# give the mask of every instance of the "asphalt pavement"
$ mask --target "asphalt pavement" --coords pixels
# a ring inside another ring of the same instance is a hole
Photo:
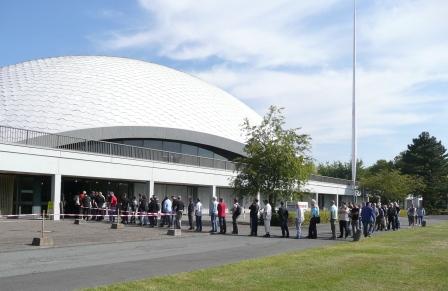
[[[67,229],[57,247],[49,248],[32,247],[26,244],[17,243],[18,238],[9,241],[17,247],[2,248],[8,244],[3,244],[0,254],[0,290],[70,290],[150,277],[188,271],[235,262],[245,259],[267,256],[295,250],[302,250],[331,244],[348,243],[344,240],[330,241],[329,225],[321,224],[318,229],[319,235],[317,240],[280,238],[281,231],[277,226],[272,228],[273,238],[252,237],[248,236],[249,230],[247,226],[240,226],[240,236],[188,232],[184,231],[181,237],[166,236],[166,229],[129,227],[125,230],[111,230],[107,224],[97,223],[75,226],[70,222],[55,222],[56,228]],[[100,234],[106,233],[105,237],[97,237],[95,242],[95,234],[91,228],[101,230]],[[262,225],[259,229],[259,234],[265,234]],[[0,222],[0,232],[6,226]],[[110,239],[116,236],[120,237],[118,240]],[[19,238],[23,236],[11,232]],[[78,239],[84,235],[86,240]],[[296,231],[291,229],[291,236]],[[308,232],[305,226],[302,231]]]

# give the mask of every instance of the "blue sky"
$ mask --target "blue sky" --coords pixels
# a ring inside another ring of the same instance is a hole
[[[313,138],[312,156],[318,161],[349,160],[351,149],[351,1],[341,0],[216,1],[194,0],[112,1],[108,0],[70,1],[65,0],[37,1],[10,0],[0,2],[0,67],[32,59],[66,55],[105,55],[130,57],[166,65],[197,76],[226,90],[263,115],[270,103],[286,107],[287,126],[300,127]],[[448,1],[438,0],[358,0],[358,105],[359,155],[368,165],[379,159],[391,159],[401,151],[422,131],[428,131],[447,145],[448,83]]]

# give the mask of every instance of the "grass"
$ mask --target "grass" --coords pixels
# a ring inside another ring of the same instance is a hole
[[[236,263],[191,272],[121,283],[87,290],[249,290],[407,290],[448,290],[448,223],[444,222],[424,228],[419,228],[388,233],[355,243],[351,242],[300,251],[285,253],[280,255],[257,259],[247,260]]]

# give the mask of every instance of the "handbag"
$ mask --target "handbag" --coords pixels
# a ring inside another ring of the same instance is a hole
[[[320,216],[316,216],[318,217],[315,217],[317,225],[318,224],[320,224],[321,220],[320,221]]]

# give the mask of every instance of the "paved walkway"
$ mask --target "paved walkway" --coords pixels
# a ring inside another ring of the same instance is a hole
[[[319,238],[315,240],[307,240],[283,239],[279,237],[270,238],[226,235],[212,235],[205,233],[183,232],[181,237],[170,237],[166,235],[166,229],[153,229],[130,226],[122,230],[112,230],[107,223],[89,223],[82,225],[74,225],[72,221],[57,222],[49,223],[48,227],[58,247],[45,249],[28,246],[40,225],[35,221],[26,221],[7,222],[1,221],[0,226],[2,249],[0,253],[0,282],[1,290],[68,290],[148,277],[187,271],[228,263],[250,258],[272,255],[287,251],[298,250],[344,242],[327,240],[330,235],[328,225],[319,225]],[[247,234],[249,230],[247,226],[241,226],[241,233]],[[280,228],[274,227],[272,231],[274,235],[280,235]],[[260,234],[264,233],[264,227],[260,227]],[[2,239],[9,238],[6,242]]]

